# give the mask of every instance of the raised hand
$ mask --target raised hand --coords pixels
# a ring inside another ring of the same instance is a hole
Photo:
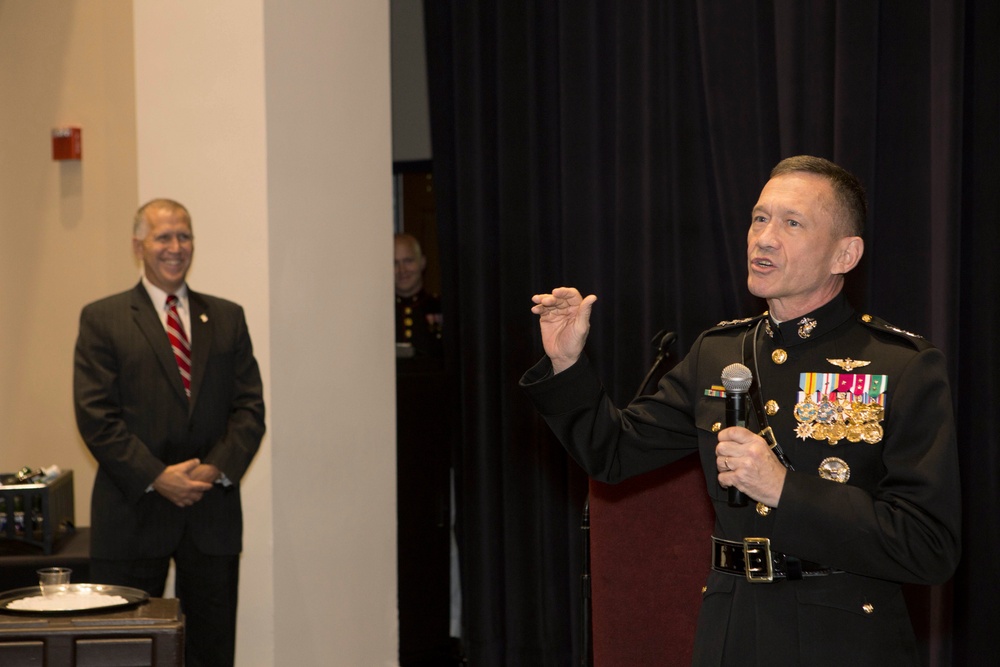
[[[536,294],[531,298],[535,305],[531,309],[539,318],[543,345],[546,355],[550,358],[554,372],[558,373],[573,365],[581,355],[590,329],[590,317],[593,303],[598,299],[593,293],[584,298],[576,288],[568,287],[558,287],[548,294]]]

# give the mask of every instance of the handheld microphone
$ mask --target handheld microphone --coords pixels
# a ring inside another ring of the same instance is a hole
[[[721,376],[721,381],[725,391],[726,400],[725,413],[727,427],[735,426],[746,427],[748,415],[749,397],[748,392],[752,382],[752,373],[745,365],[738,363],[727,365],[723,370]],[[732,507],[745,507],[748,502],[747,497],[734,486],[730,486],[728,490],[728,504]]]

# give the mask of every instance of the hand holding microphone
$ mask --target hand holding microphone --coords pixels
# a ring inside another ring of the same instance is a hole
[[[749,396],[748,392],[752,382],[752,373],[745,365],[738,363],[727,365],[722,371],[721,378],[726,397],[725,414],[727,427],[738,426],[746,428],[748,416]],[[729,486],[728,491],[729,496],[728,503],[731,507],[743,507],[747,505],[748,499],[741,491],[734,486]],[[728,458],[726,464],[728,469]]]

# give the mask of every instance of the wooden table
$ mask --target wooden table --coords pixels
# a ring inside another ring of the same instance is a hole
[[[184,652],[184,621],[177,599],[154,598],[135,607],[119,611],[89,612],[72,615],[41,616],[0,612],[0,665],[7,667],[42,665],[49,667],[102,667],[125,665],[132,667],[182,667]]]

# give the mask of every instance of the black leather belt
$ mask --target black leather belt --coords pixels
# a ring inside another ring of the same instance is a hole
[[[755,583],[768,583],[782,579],[797,580],[809,576],[823,576],[840,572],[841,571],[771,550],[768,538],[747,537],[741,543],[712,537],[713,546],[712,565],[713,569],[722,573],[743,576],[749,581]]]

